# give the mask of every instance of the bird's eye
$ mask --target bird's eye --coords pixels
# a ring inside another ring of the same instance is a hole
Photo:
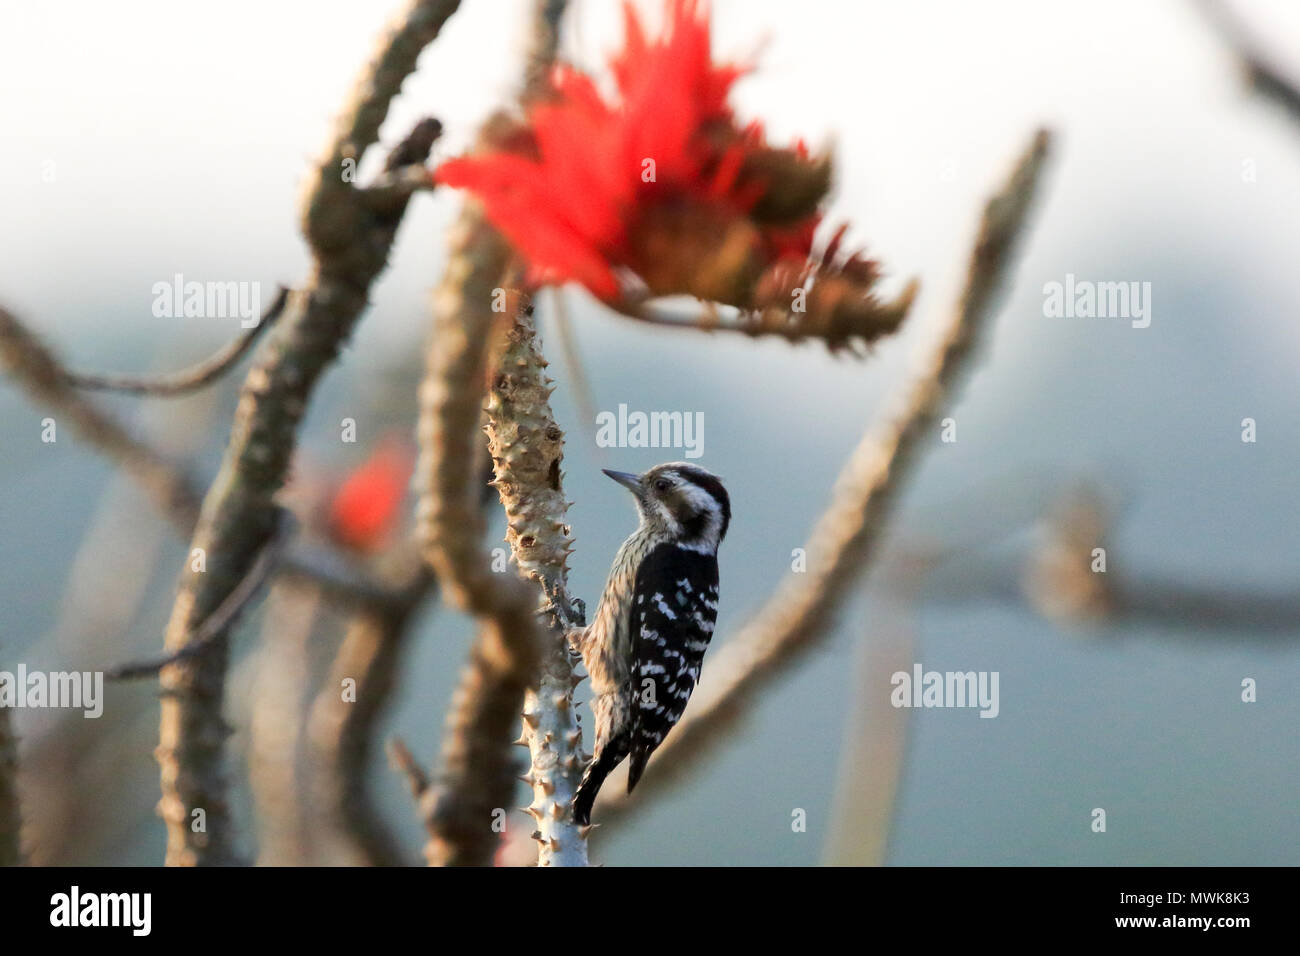
[[[655,481],[654,486],[657,491],[664,492],[668,490],[671,486],[671,482],[665,478],[660,478]]]

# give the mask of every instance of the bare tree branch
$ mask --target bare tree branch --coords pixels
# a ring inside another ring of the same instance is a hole
[[[71,386],[63,364],[37,337],[9,312],[0,307],[0,367],[37,402],[70,421],[80,437],[93,449],[121,467],[141,488],[176,532],[187,539],[192,534],[198,519],[201,490],[183,466],[127,429],[117,418]],[[363,568],[337,554],[299,544],[279,562],[278,573],[319,586],[326,597],[345,605],[383,606],[395,597],[385,582],[368,576]]]
[[[422,390],[421,448],[426,452],[420,472],[427,480],[421,505],[421,534],[431,566],[454,574],[452,602],[477,611],[480,629],[446,719],[437,785],[412,785],[430,839],[425,852],[431,865],[485,865],[491,863],[499,843],[499,816],[512,800],[515,788],[514,761],[510,754],[510,728],[523,706],[525,693],[536,672],[542,630],[533,616],[538,598],[531,588],[519,589],[513,575],[484,577],[487,559],[479,545],[483,531],[483,519],[473,511],[471,478],[462,469],[483,455],[476,429],[484,399],[491,331],[498,317],[489,308],[503,288],[510,250],[485,221],[478,205],[467,205],[451,238],[452,253],[437,298],[428,376]],[[536,0],[521,100],[543,95],[547,72],[555,57],[565,0]],[[459,446],[462,462],[459,471],[448,466],[447,451]],[[496,117],[481,130],[481,141],[490,141]],[[456,512],[474,516],[470,523],[456,522]],[[460,389],[460,402],[449,393]]]
[[[544,90],[549,72],[556,58],[560,37],[559,26],[568,5],[568,0],[535,0],[533,10],[533,20],[531,32],[532,47],[529,51],[524,79],[524,99],[538,95]]]
[[[319,588],[282,580],[267,596],[256,648],[250,657],[243,753],[254,817],[257,843],[257,866],[304,866],[313,862],[321,834],[308,815],[303,745],[308,693],[322,647],[331,635],[333,620],[325,613]]]
[[[490,865],[502,837],[498,823],[512,806],[519,766],[510,746],[529,682],[528,675],[520,672],[514,641],[493,618],[484,618],[479,621],[479,630],[468,661],[461,674],[446,719],[436,788],[412,789],[431,836],[424,853],[432,866]]]
[[[374,57],[360,75],[330,143],[308,180],[302,224],[316,264],[300,306],[277,323],[246,379],[223,464],[206,497],[192,544],[208,556],[205,573],[184,570],[164,643],[169,650],[183,646],[198,623],[210,615],[244,577],[274,529],[274,496],[286,477],[300,422],[317,380],[332,361],[366,305],[369,286],[384,268],[406,201],[378,216],[346,174],[376,140],[390,103],[422,51],[458,6],[457,0],[410,0],[382,37]],[[236,861],[223,762],[224,741],[229,732],[221,717],[228,653],[225,640],[214,639],[199,656],[161,671],[164,692],[158,756],[163,794],[159,807],[168,829],[167,863],[171,865],[222,864]],[[202,833],[191,824],[201,815],[207,827]]]
[[[935,421],[971,357],[977,336],[996,314],[1012,266],[1017,241],[1024,230],[1048,150],[1050,134],[1040,130],[1001,190],[988,202],[968,270],[965,288],[950,322],[896,408],[863,438],[839,476],[831,504],[818,520],[806,547],[809,562],[806,573],[791,573],[755,617],[716,653],[684,718],[659,749],[633,798],[614,785],[601,807],[603,823],[617,817],[631,805],[664,790],[681,777],[761,697],[760,688],[780,676],[788,666],[830,633],[838,609],[874,554],[893,505],[919,459]]]
[[[210,357],[182,371],[163,376],[145,378],[129,376],[67,372],[66,377],[70,384],[79,388],[146,394],[162,397],[174,397],[187,394],[215,381],[236,364],[264,332],[269,329],[285,308],[290,294],[288,289],[281,286],[276,297],[255,326]]]
[[[1248,84],[1263,97],[1281,106],[1295,122],[1300,123],[1300,83],[1295,76],[1288,76],[1260,50],[1258,41],[1241,17],[1222,0],[1201,0],[1198,4],[1206,19],[1221,39],[1232,51],[1241,63]]]
[[[376,728],[388,705],[413,615],[434,589],[435,579],[420,562],[399,570],[395,599],[382,606],[355,612],[348,621],[344,636],[325,681],[311,705],[307,727],[309,790],[313,823],[324,840],[335,845],[326,848],[351,863],[379,866],[400,864],[404,860],[398,841],[383,823],[369,788],[371,754]]]
[[[499,297],[511,253],[474,204],[467,204],[450,234],[448,265],[435,295],[427,374],[421,389],[418,536],[447,601],[480,619],[480,637],[448,722],[443,763],[433,792],[421,803],[430,837],[425,853],[431,864],[487,864],[495,849],[494,813],[511,802],[515,780],[498,772],[507,759],[501,751],[510,738],[502,731],[520,713],[524,691],[535,674],[539,644],[538,591],[513,573],[493,574],[490,556],[481,543],[486,523],[479,507],[481,471],[487,457],[480,430],[493,328],[501,315],[492,309]],[[484,693],[483,700],[464,699],[467,693]]]
[[[163,668],[193,659],[207,649],[211,643],[224,633],[252,602],[272,575],[287,545],[295,523],[288,511],[281,509],[279,526],[264,546],[246,575],[213,612],[195,630],[188,640],[167,654],[152,660],[127,664],[110,670],[105,674],[108,680],[126,680],[157,675]]]
[[[192,531],[199,512],[199,491],[189,476],[164,455],[133,435],[115,418],[78,392],[69,381],[68,375],[51,351],[12,314],[0,307],[0,361],[6,373],[26,389],[33,399],[54,414],[68,420],[76,432],[107,457],[118,464],[138,482],[148,496],[181,534],[188,535]]]

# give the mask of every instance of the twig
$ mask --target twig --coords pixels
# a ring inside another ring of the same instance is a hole
[[[67,372],[66,379],[74,387],[95,390],[105,390],[168,397],[183,395],[196,390],[216,380],[236,363],[275,321],[283,311],[289,299],[289,290],[281,285],[276,297],[257,324],[212,356],[181,371],[163,376],[145,378],[139,377]]]
[[[1198,5],[1211,26],[1239,60],[1244,70],[1248,84],[1259,94],[1283,107],[1293,120],[1300,123],[1300,86],[1295,78],[1284,73],[1260,51],[1258,42],[1241,18],[1221,0],[1200,0]]]
[[[192,530],[199,512],[199,491],[188,475],[164,455],[133,435],[115,418],[78,392],[70,383],[66,372],[50,350],[12,314],[0,307],[0,367],[29,392],[34,400],[68,421],[76,432],[107,457],[118,464],[141,485],[147,495],[180,533],[187,536]]]
[[[295,523],[289,511],[281,509],[279,526],[265,545],[243,579],[223,600],[213,613],[203,620],[189,639],[165,655],[150,660],[122,665],[106,672],[106,679],[116,681],[156,676],[163,668],[193,659],[204,651],[233,624],[236,619],[252,602],[272,575],[288,544]]]
[[[730,317],[724,319],[721,310],[714,304],[696,313],[674,312],[654,305],[653,300],[621,299],[606,304],[626,317],[663,328],[735,333],[753,338],[770,337],[782,338],[792,343],[822,340],[832,351],[869,344],[896,331],[905,319],[919,291],[919,283],[914,279],[909,281],[894,300],[882,303],[873,302],[873,307],[818,315],[791,312],[777,309],[743,310],[726,307]]]
[[[142,489],[174,530],[188,540],[198,520],[201,490],[183,466],[143,439],[131,433],[117,418],[72,387],[61,361],[28,328],[0,306],[0,366],[38,403],[46,405],[50,411],[69,420],[77,433],[91,448],[120,466]],[[385,604],[395,597],[384,582],[370,578],[363,569],[338,555],[300,543],[279,563],[278,574],[318,585],[332,601],[365,607]]]
[[[1001,191],[988,202],[969,266],[965,288],[951,321],[894,412],[866,434],[840,474],[832,502],[819,519],[805,548],[809,558],[807,572],[790,574],[756,616],[719,650],[711,663],[705,666],[703,680],[683,719],[655,754],[655,771],[646,775],[632,799],[615,786],[601,808],[606,823],[636,802],[671,785],[761,697],[760,688],[780,675],[791,662],[825,638],[845,597],[875,552],[891,509],[921,453],[940,410],[972,355],[976,337],[996,314],[1013,262],[1016,243],[1025,227],[1049,145],[1049,133],[1040,130]]]
[[[207,556],[207,572],[197,574],[186,565],[165,637],[168,650],[183,646],[196,625],[212,612],[240,582],[273,530],[275,509],[273,497],[285,479],[296,442],[296,432],[316,382],[335,357],[367,303],[369,286],[384,268],[406,202],[378,216],[344,174],[376,140],[391,101],[423,50],[458,6],[457,0],[410,0],[382,37],[377,52],[359,77],[330,142],[308,181],[302,223],[316,265],[301,307],[278,323],[247,376],[223,463],[207,495],[192,544]],[[227,661],[225,642],[216,638],[202,656],[162,670],[163,700],[158,755],[163,795],[159,808],[168,828],[167,862],[174,865],[219,864],[235,861],[223,761],[223,742],[229,731],[221,717]],[[199,814],[205,818],[206,833],[190,825]]]
[[[389,738],[386,749],[391,767],[404,776],[408,783],[413,797],[419,801],[429,789],[429,780],[419,763],[401,737]]]
[[[442,124],[434,118],[425,118],[418,123],[407,136],[388,155],[383,172],[378,178],[359,191],[362,199],[375,214],[384,215],[400,211],[400,204],[417,191],[432,190],[435,185],[424,163],[442,131]]]

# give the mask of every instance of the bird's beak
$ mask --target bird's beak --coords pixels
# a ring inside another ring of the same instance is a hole
[[[603,473],[615,481],[627,488],[634,493],[638,493],[640,488],[639,477],[635,474],[615,471],[606,469],[602,469]]]

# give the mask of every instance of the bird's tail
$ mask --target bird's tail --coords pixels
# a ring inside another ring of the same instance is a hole
[[[615,746],[612,742],[598,753],[588,766],[579,785],[573,801],[573,810],[575,822],[584,826],[589,824],[591,812],[596,797],[605,779],[627,753],[626,747]]]

